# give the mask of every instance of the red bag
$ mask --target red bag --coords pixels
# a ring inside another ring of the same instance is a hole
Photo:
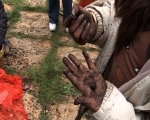
[[[0,69],[0,120],[28,120],[27,115],[24,108],[23,104],[21,100],[22,94],[22,80],[18,75],[10,76],[12,75],[7,75],[3,69]]]
[[[83,7],[84,7],[93,2],[95,1],[93,0],[79,0],[79,5]]]

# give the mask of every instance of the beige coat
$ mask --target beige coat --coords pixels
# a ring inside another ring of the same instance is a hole
[[[95,113],[91,115],[93,119],[94,120],[150,120],[150,59],[138,75],[127,83],[122,86],[118,89],[113,85],[111,83],[107,82],[107,90],[101,106],[99,110]],[[86,9],[94,13],[98,21],[98,29],[96,34],[94,38],[93,39],[93,44],[95,44],[102,48],[102,52],[101,53],[98,57],[96,61],[96,65],[98,69],[102,74],[113,52],[116,40],[116,35],[121,19],[117,18],[114,17],[115,13],[114,4],[114,0],[106,0],[106,1],[103,6],[100,0],[97,0],[97,1],[89,5],[84,9]]]

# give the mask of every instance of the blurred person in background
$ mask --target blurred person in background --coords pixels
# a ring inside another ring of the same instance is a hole
[[[1,0],[0,1],[0,68],[2,68],[2,58],[4,54],[7,55],[9,51],[8,44],[8,43],[5,37],[6,37],[7,27],[7,23],[8,19],[6,13],[4,9],[4,6]]]
[[[60,8],[60,0],[49,0],[49,20],[50,18],[49,27],[50,31],[55,31],[58,23],[59,14]],[[62,0],[63,14],[63,21],[71,14],[72,8],[72,0]],[[68,32],[68,28],[66,28],[66,32]]]

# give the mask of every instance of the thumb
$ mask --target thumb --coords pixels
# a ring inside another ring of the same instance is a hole
[[[76,3],[75,3],[72,8],[71,16],[70,14],[64,21],[64,26],[69,28],[72,22],[77,16],[78,13],[79,15],[80,8],[78,4]]]
[[[79,14],[80,8],[80,7],[78,3],[74,3],[72,9],[72,14],[73,16]]]
[[[75,105],[81,104],[81,105],[85,106],[94,112],[97,112],[98,111],[100,106],[97,105],[95,100],[93,98],[89,98],[84,96],[79,96],[81,97],[77,97],[74,102]]]

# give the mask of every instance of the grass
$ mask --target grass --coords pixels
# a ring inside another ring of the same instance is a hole
[[[45,58],[40,68],[35,66],[31,66],[31,67],[26,69],[23,71],[18,71],[12,68],[6,68],[6,70],[8,74],[16,73],[20,75],[21,76],[28,76],[33,84],[39,88],[39,100],[43,110],[41,116],[40,120],[49,120],[48,116],[46,112],[44,112],[45,108],[47,111],[47,105],[55,103],[62,102],[64,98],[64,96],[68,95],[73,96],[77,96],[78,92],[74,87],[72,84],[63,81],[62,78],[63,77],[62,70],[64,66],[61,61],[58,57],[57,55],[57,51],[58,47],[65,46],[69,46],[67,43],[59,41],[60,35],[69,37],[69,35],[59,30],[52,34],[51,39],[47,36],[40,36],[42,37],[31,35],[25,35],[24,33],[16,32],[11,32],[12,27],[13,29],[14,24],[18,22],[20,18],[20,12],[22,11],[37,12],[48,13],[48,0],[46,3],[46,7],[38,7],[40,6],[35,7],[31,7],[24,4],[24,0],[2,0],[4,4],[5,3],[11,6],[12,6],[13,9],[7,13],[9,20],[9,26],[8,30],[7,35],[8,38],[12,37],[16,37],[21,39],[24,38],[29,38],[34,40],[38,38],[42,40],[42,41],[47,40],[51,41],[52,43],[52,47]],[[76,44],[75,44],[71,47],[81,48],[79,49],[85,50],[85,48],[81,47],[80,47]],[[94,51],[98,51],[90,48],[86,48],[86,50]]]
[[[49,52],[45,58],[43,63],[41,67],[40,68],[32,67],[31,68],[26,70],[25,73],[26,75],[30,77],[33,82],[38,86],[40,90],[39,93],[39,99],[43,109],[49,110],[48,109],[48,105],[60,102],[62,102],[64,98],[64,96],[68,95],[72,96],[76,96],[78,93],[77,91],[72,84],[64,82],[62,79],[62,70],[64,66],[61,61],[58,57],[56,51],[57,53],[57,49],[59,46],[59,35],[56,31],[56,34],[54,34],[51,36],[52,42],[52,48]],[[41,120],[47,120],[47,116],[46,112],[42,112],[41,116]]]
[[[50,39],[46,36],[38,37],[39,36],[29,35],[25,35],[24,33],[16,32],[11,32],[11,30],[13,27],[13,25],[19,21],[21,14],[20,16],[20,11],[21,11],[40,12],[46,13],[48,9],[49,8],[39,7],[32,7],[25,5],[24,6],[23,0],[3,0],[3,2],[12,6],[12,11],[7,12],[7,13],[9,20],[9,26],[7,34],[7,37],[16,37],[21,39],[24,38],[29,38],[34,40],[38,38],[39,38],[44,41],[45,39],[47,40],[51,40],[52,44],[52,48],[47,55],[44,60],[41,67],[39,68],[38,68],[35,66],[33,66],[20,72],[12,68],[6,68],[6,70],[8,74],[12,74],[13,73],[18,74],[21,76],[28,76],[33,84],[35,84],[39,89],[39,100],[43,110],[45,109],[49,109],[47,108],[48,104],[50,104],[57,103],[63,101],[65,95],[72,95],[74,96],[78,94],[77,90],[74,88],[72,84],[63,82],[61,78],[62,78],[62,71],[63,65],[61,61],[58,57],[56,53],[60,43],[59,42],[59,35],[64,33],[60,33],[60,31],[59,31],[52,35]],[[47,120],[48,118],[48,116],[46,112],[42,112],[40,120]]]

